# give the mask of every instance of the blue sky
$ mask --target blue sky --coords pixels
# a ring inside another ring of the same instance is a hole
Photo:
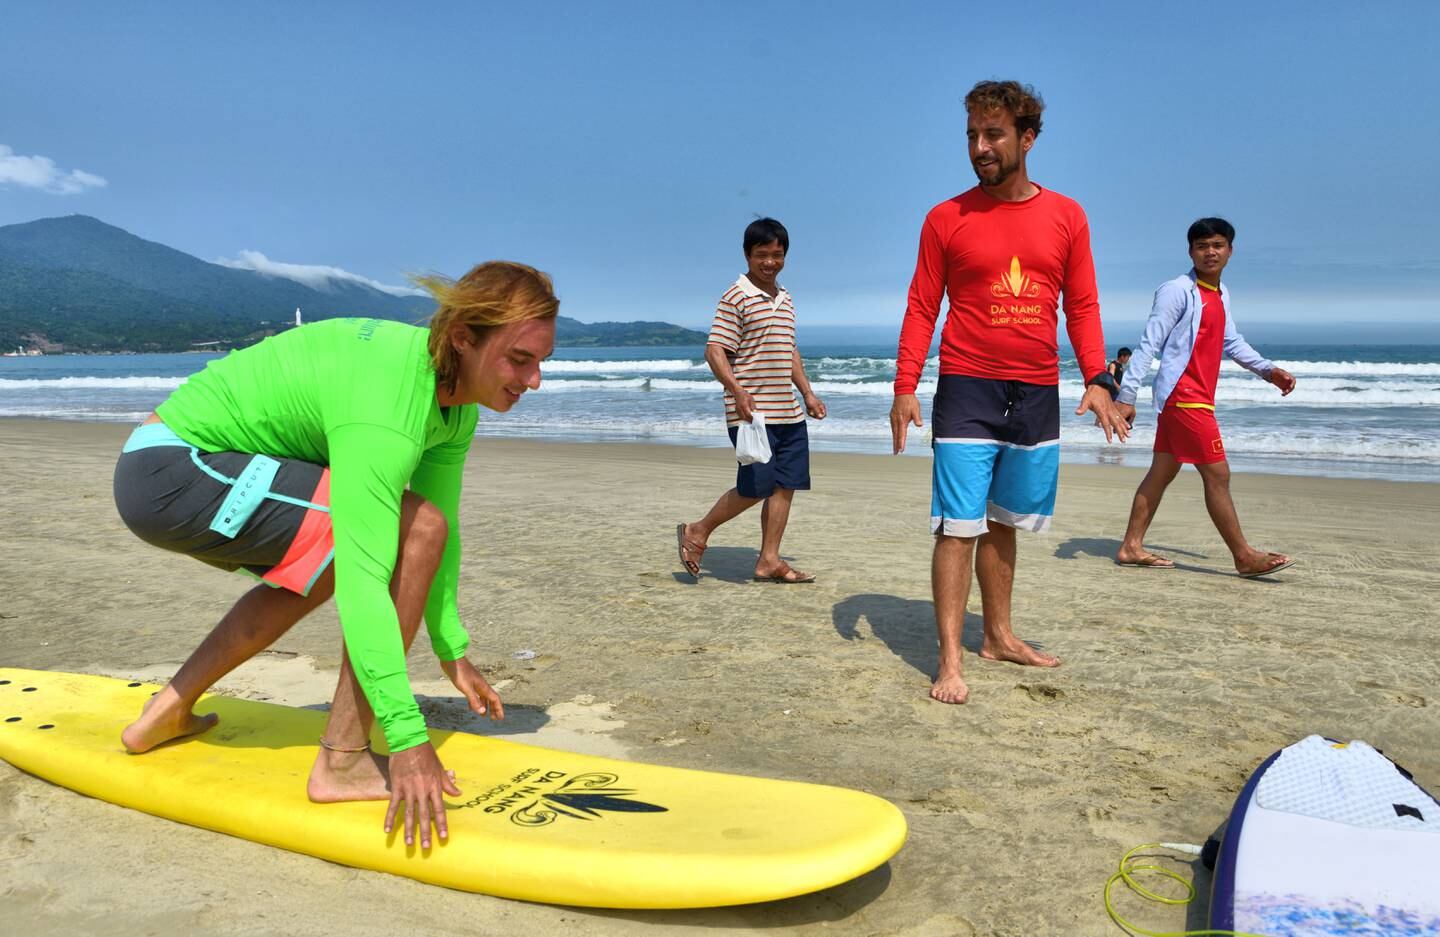
[[[978,79],[1010,76],[1034,84],[1049,105],[1030,165],[1032,179],[1077,198],[1089,213],[1106,320],[1143,320],[1154,285],[1186,268],[1184,229],[1195,216],[1220,213],[1237,224],[1237,254],[1228,275],[1250,321],[1313,323],[1440,320],[1439,68],[1434,52],[1440,13],[1428,3],[978,4],[960,2],[427,4],[405,13],[396,3],[86,4],[5,4],[0,35],[0,224],[84,212],[208,260],[326,267],[394,286],[410,271],[462,272],[478,260],[503,257],[530,262],[554,274],[566,314],[585,320],[650,318],[701,325],[741,267],[740,231],[757,212],[781,218],[793,233],[786,283],[796,294],[803,324],[898,325],[924,212],[975,183],[965,155],[963,94]]]

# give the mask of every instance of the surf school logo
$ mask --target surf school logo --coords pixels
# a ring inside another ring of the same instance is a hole
[[[1031,299],[1040,296],[1041,287],[1023,273],[1018,256],[1012,256],[1010,267],[990,288],[993,296],[997,298]]]
[[[602,819],[605,813],[667,813],[669,808],[635,799],[636,790],[620,787],[618,774],[606,772],[594,772],[572,776],[567,772],[531,768],[456,807],[463,808],[478,807],[487,813],[499,815],[508,814],[512,823],[528,827],[545,826],[563,817],[581,820]]]

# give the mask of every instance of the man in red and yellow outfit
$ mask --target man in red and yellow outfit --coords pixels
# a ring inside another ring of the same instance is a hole
[[[1161,362],[1152,389],[1158,416],[1152,465],[1135,496],[1126,534],[1115,560],[1122,566],[1174,569],[1173,561],[1144,550],[1143,540],[1164,492],[1184,464],[1194,464],[1203,480],[1207,510],[1232,553],[1238,575],[1247,578],[1266,575],[1294,565],[1288,555],[1254,549],[1243,536],[1229,489],[1230,471],[1214,410],[1222,354],[1289,394],[1296,385],[1295,377],[1256,352],[1239,333],[1231,315],[1228,289],[1221,284],[1221,275],[1233,252],[1234,227],[1222,218],[1203,218],[1192,224],[1187,234],[1193,267],[1189,273],[1163,284],[1157,292],[1144,335],[1135,356],[1136,366],[1127,371],[1116,402],[1124,418],[1134,421],[1136,395],[1156,356]]]

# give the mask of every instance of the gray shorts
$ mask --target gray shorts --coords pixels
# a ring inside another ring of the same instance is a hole
[[[162,423],[148,423],[137,428],[125,445],[114,472],[114,498],[121,518],[132,532],[149,544],[187,555],[224,570],[245,572],[270,584],[306,595],[333,559],[333,535],[330,523],[328,467],[300,460],[236,452],[208,452],[189,445]]]

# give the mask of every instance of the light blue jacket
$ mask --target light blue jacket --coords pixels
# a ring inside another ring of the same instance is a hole
[[[1161,411],[1189,364],[1201,321],[1202,300],[1193,267],[1188,273],[1162,284],[1155,293],[1151,312],[1140,343],[1124,376],[1116,402],[1133,405],[1154,359],[1158,357],[1160,361],[1152,389],[1155,411]],[[1275,365],[1249,345],[1238,331],[1232,314],[1228,288],[1222,282],[1219,287],[1225,312],[1223,353],[1238,364],[1263,378],[1268,376]]]

